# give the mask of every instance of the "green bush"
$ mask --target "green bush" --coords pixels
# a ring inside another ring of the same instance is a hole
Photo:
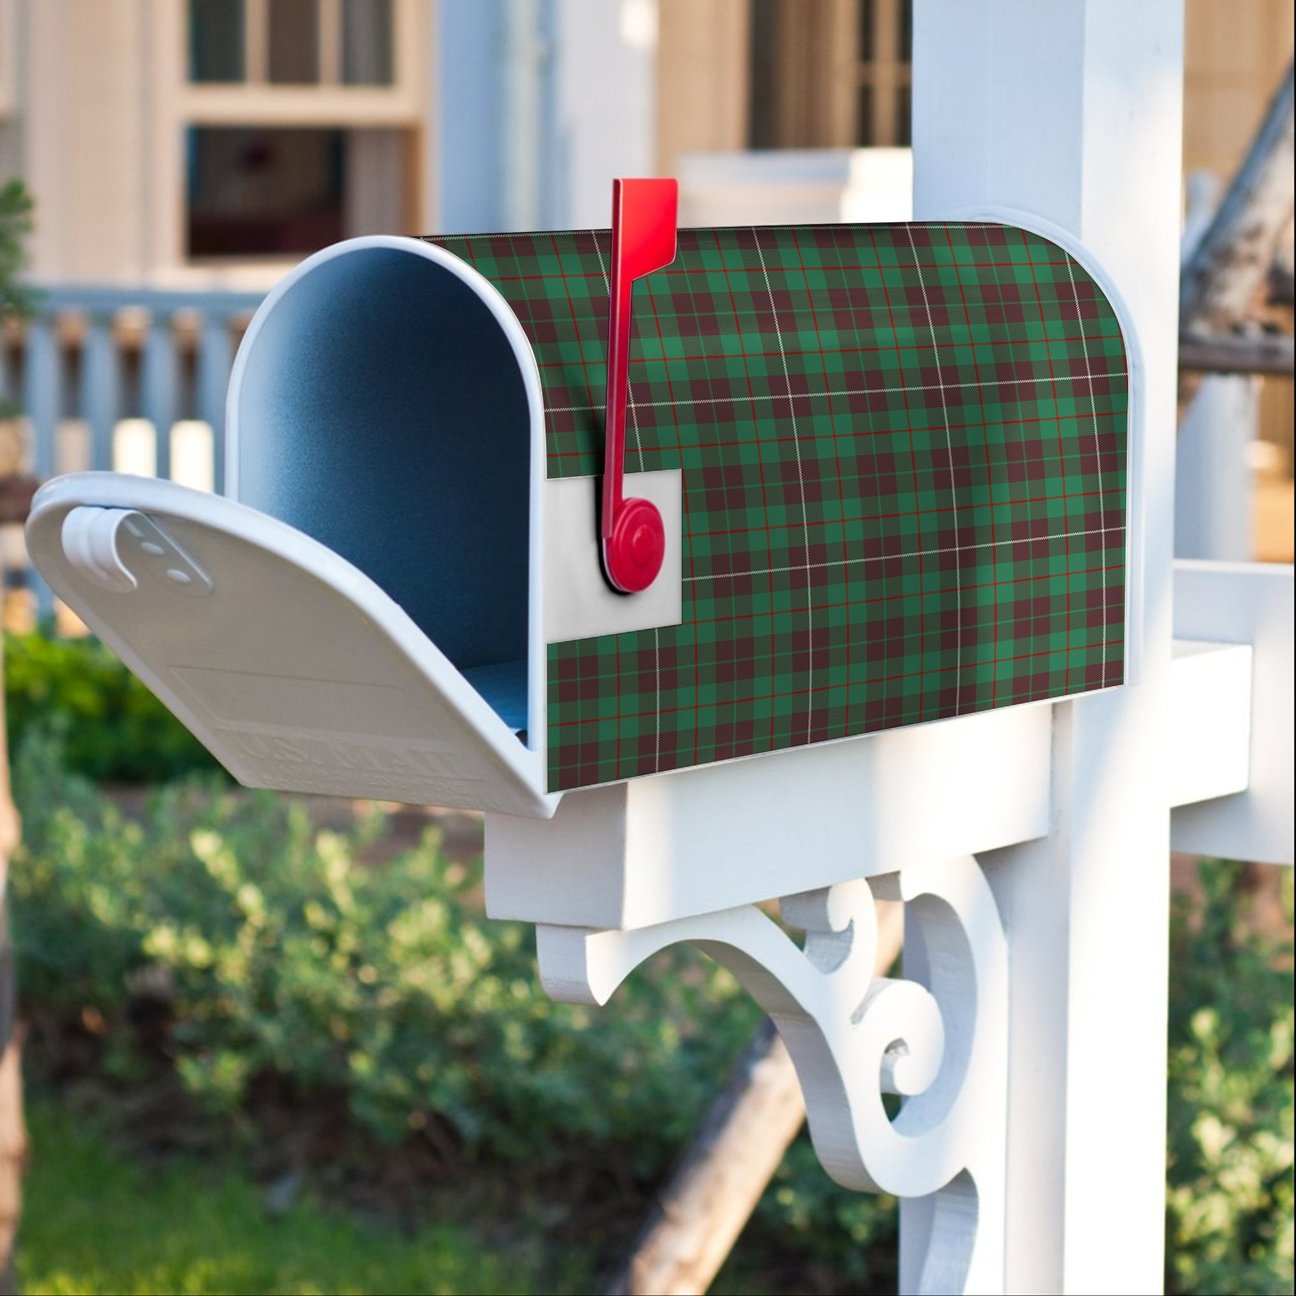
[[[530,927],[482,919],[478,869],[446,861],[434,832],[378,868],[362,862],[384,829],[378,816],[344,834],[316,830],[301,803],[198,779],[157,789],[134,819],[64,766],[57,741],[35,729],[14,761],[15,794],[24,816],[23,844],[11,870],[22,993],[29,1005],[66,1023],[97,1020],[107,1045],[100,1063],[121,1081],[136,1079],[149,1064],[129,1026],[139,995],[166,995],[172,1024],[163,1050],[195,1099],[250,1131],[244,1101],[258,1079],[273,1075],[301,1098],[342,1094],[359,1126],[391,1144],[437,1122],[451,1130],[465,1158],[539,1174],[583,1176],[614,1166],[646,1189],[669,1168],[759,1021],[759,1013],[729,974],[691,950],[666,951],[629,980],[606,1011],[552,1003],[538,985]],[[761,1227],[741,1251],[738,1284],[811,1254],[849,1283],[893,1270],[894,1203],[840,1190],[825,1177],[806,1144],[797,1146],[761,1205]],[[870,1254],[860,1250],[865,1239],[884,1244]]]
[[[9,751],[17,752],[35,724],[61,732],[67,766],[91,779],[124,783],[155,783],[194,771],[216,771],[220,768],[205,749],[106,646],[91,638],[53,638],[38,634],[4,634],[4,675]]]
[[[325,1090],[344,1093],[356,1121],[385,1140],[396,1140],[436,1119],[447,1122],[467,1150],[537,1164],[579,1141],[617,1147],[636,1169],[649,1174],[685,1135],[758,1017],[725,971],[688,952],[665,955],[673,974],[634,977],[612,1012],[553,1003],[538,986],[530,927],[484,921],[478,904],[479,870],[445,861],[434,832],[378,869],[359,862],[381,826],[377,819],[347,835],[315,829],[301,803],[209,784],[172,786],[154,793],[139,820],[128,819],[90,786],[61,770],[56,744],[38,738],[25,745],[15,766],[15,791],[24,812],[24,843],[11,874],[22,990],[27,999],[71,1022],[93,1010],[116,1038],[139,986],[164,987],[174,1024],[167,1044],[186,1086],[206,1104],[236,1113],[255,1078],[282,1076],[304,1094]]]
[[[1168,1291],[1188,1293],[1287,1293],[1293,1289],[1293,974],[1291,941],[1279,943],[1256,932],[1236,866],[1212,860],[1201,865],[1202,898],[1196,903],[1181,898],[1173,927],[1169,1070],[1169,1181],[1167,1201]],[[1291,920],[1291,872],[1284,877],[1287,920]]]

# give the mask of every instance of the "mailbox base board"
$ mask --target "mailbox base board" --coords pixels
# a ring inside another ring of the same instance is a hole
[[[917,864],[1001,847],[1047,835],[1050,820],[1051,706],[1039,704],[567,794],[552,819],[544,822],[495,813],[486,817],[486,903],[490,917],[612,929],[636,928],[777,897],[787,892],[790,875],[802,890],[885,873]]]

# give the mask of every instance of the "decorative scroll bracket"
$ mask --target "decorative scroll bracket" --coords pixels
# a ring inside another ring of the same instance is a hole
[[[849,1188],[889,1192],[905,1200],[900,1290],[918,1293],[1003,1291],[1008,989],[1007,944],[995,899],[976,859],[965,857],[783,898],[782,918],[807,934],[802,948],[755,905],[625,931],[540,925],[537,929],[540,975],[548,994],[558,999],[602,1005],[635,967],[667,945],[690,942],[732,971],[776,1024],[793,1058],[804,1092],[812,1141],[830,1177]],[[905,979],[874,977],[878,898],[906,902]],[[883,1106],[884,1093],[902,1094],[903,1104],[893,1120]]]

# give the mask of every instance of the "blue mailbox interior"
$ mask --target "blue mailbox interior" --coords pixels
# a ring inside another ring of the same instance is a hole
[[[474,288],[445,267],[413,251],[387,246],[358,246],[315,264],[285,290],[249,338],[237,403],[237,498],[291,525],[348,559],[393,598],[515,731],[526,728],[529,512],[530,410],[518,358],[500,324]]]

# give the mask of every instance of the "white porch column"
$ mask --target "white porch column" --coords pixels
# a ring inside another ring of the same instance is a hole
[[[555,112],[551,183],[555,188],[550,216],[557,227],[606,227],[610,222],[611,182],[614,176],[652,175],[655,157],[655,74],[657,0],[557,0],[555,15]]]
[[[1136,683],[1113,692],[1054,706],[1054,830],[1049,840],[983,857],[1008,927],[1011,995],[1007,1218],[1007,1291],[1148,1292],[1162,1289],[1169,814],[1162,752],[1170,655],[1178,244],[1182,93],[1182,0],[1070,0],[1042,5],[1034,0],[924,1],[917,6],[914,48],[915,216],[924,220],[1007,206],[1044,218],[1078,236],[1107,271],[1133,322],[1134,382],[1130,626]]]

